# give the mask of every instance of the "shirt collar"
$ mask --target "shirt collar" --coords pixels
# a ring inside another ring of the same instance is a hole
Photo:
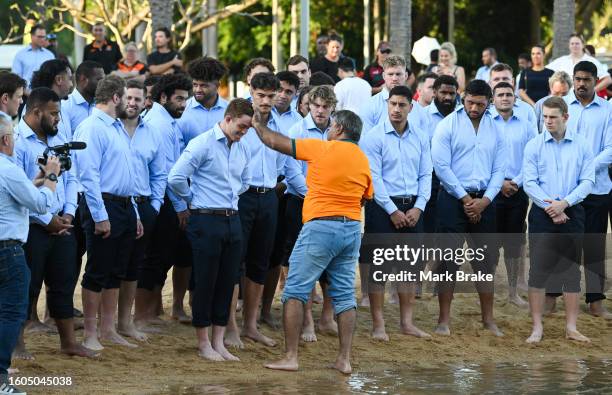
[[[157,113],[161,116],[168,122],[172,123],[172,124],[176,123],[176,121],[162,105],[156,102],[154,102],[152,107],[151,110],[154,114]]]
[[[399,136],[399,134],[394,128],[390,121],[390,118],[387,116],[383,124],[384,131],[386,134],[395,133]],[[404,134],[409,133],[414,133],[413,127],[413,123],[412,123],[408,121],[406,127]]]
[[[216,123],[213,128],[213,132],[216,140],[219,141],[223,140],[227,140],[227,138],[226,136],[220,127],[220,123]]]
[[[108,126],[112,126],[117,120],[98,108],[94,108],[92,111],[92,115],[94,115],[101,120]]]
[[[94,40],[92,43],[92,48],[100,49],[108,45],[108,41],[106,39],[100,44],[96,44],[98,43]]]
[[[37,136],[33,130],[26,123],[24,118],[22,118],[18,124],[17,127],[18,130],[20,135],[25,139],[27,139],[33,136],[37,140]]]
[[[280,117],[284,115],[293,115],[293,113],[297,113],[297,112],[290,104],[288,108],[288,110],[281,114],[276,108],[277,107],[273,107],[272,112],[275,116]]]
[[[329,128],[329,123],[328,126],[324,129],[326,130],[322,130],[318,128],[313,119],[311,114],[309,113],[304,119],[306,127],[309,130],[316,130],[325,133]]]
[[[4,118],[6,120],[10,122],[12,122],[12,118],[6,113],[2,111],[0,111],[0,118]]]
[[[581,105],[580,101],[577,98],[573,89],[571,89],[566,97],[569,104],[577,104]],[[594,98],[586,107],[590,107],[592,105],[602,106],[602,102],[605,102],[605,100],[598,96],[596,92],[595,91]]]
[[[193,108],[200,107],[207,110],[211,110],[218,109],[222,108],[221,104],[221,100],[222,100],[220,95],[217,95],[217,99],[214,104],[210,109],[206,109],[202,104],[195,99],[195,96],[192,96],[189,100],[188,104],[187,104],[189,108]]]
[[[78,89],[75,88],[71,95],[72,96],[75,103],[77,104],[81,104],[86,103],[89,105],[89,104],[84,98],[78,90]]]
[[[567,128],[565,134],[564,138],[560,141],[568,140],[569,141],[573,141],[574,137],[574,133],[571,129]],[[550,132],[544,128],[544,138],[545,142],[549,141],[554,140],[554,139]]]

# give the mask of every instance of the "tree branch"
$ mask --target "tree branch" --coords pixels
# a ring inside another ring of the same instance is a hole
[[[195,33],[201,30],[211,26],[215,24],[220,20],[226,18],[251,6],[257,3],[259,0],[244,0],[239,3],[230,5],[225,7],[205,20],[197,24],[192,26],[191,33]]]

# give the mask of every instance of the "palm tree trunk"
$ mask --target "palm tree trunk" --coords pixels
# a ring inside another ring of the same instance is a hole
[[[554,26],[553,45],[553,59],[569,53],[568,45],[569,37],[575,30],[575,4],[573,0],[554,0],[553,22]]]
[[[410,55],[412,35],[411,6],[412,0],[390,0],[389,14],[390,22],[390,44],[393,49],[394,53],[399,54],[405,57],[409,67],[410,65]]]

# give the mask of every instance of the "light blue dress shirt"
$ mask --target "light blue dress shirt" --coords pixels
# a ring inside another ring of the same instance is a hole
[[[382,91],[371,97],[366,99],[364,105],[360,111],[359,115],[363,123],[362,136],[364,136],[375,126],[384,121],[384,120],[388,115],[388,104],[389,92],[386,87],[383,87]]]
[[[287,193],[302,197],[306,196],[307,190],[306,181],[306,177],[308,165],[306,161],[298,160],[292,157],[287,157],[285,165],[285,179],[287,183]],[[312,138],[322,140],[327,140],[329,128],[330,124],[325,130],[318,129],[310,113],[300,122],[295,124],[289,131],[289,138],[296,139]]]
[[[279,129],[277,131],[281,133],[286,136],[288,135],[288,131],[297,123],[301,121],[303,118],[297,111],[296,109],[290,106],[288,111],[287,111],[282,114],[281,115],[278,111],[274,106],[272,111],[275,117],[278,124]]]
[[[506,152],[507,154],[504,177],[507,180],[511,180],[521,188],[523,184],[522,166],[524,150],[527,143],[538,134],[533,125],[525,120],[520,118],[513,114],[507,121],[493,108],[491,114],[500,131],[506,145]]]
[[[584,107],[582,105],[575,96],[573,89],[568,95],[564,98],[568,105],[569,118],[567,124],[567,128],[584,137],[588,144],[594,157],[593,162],[595,170],[595,185],[591,192],[596,195],[604,195],[609,193],[612,188],[612,184],[608,172],[608,167],[612,162],[612,104],[596,95],[591,103]]]
[[[130,149],[132,154],[134,174],[134,195],[150,197],[152,207],[159,213],[161,205],[163,204],[167,180],[167,172],[165,159],[165,155],[162,148],[162,137],[160,132],[149,124],[144,122],[141,116],[139,118],[139,123],[130,141]]]
[[[445,118],[445,117],[438,109],[434,102],[433,102],[424,109],[424,113],[418,120],[419,123],[417,124],[418,128],[426,133],[430,142],[431,142],[436,128],[439,122]]]
[[[177,121],[182,134],[183,140],[185,145],[192,139],[202,133],[211,129],[214,125],[222,120],[228,104],[226,100],[218,96],[216,103],[208,110],[193,97],[187,101],[185,110],[182,115]]]
[[[29,229],[29,211],[33,211],[39,214],[44,214],[51,210],[55,200],[52,191],[46,187],[36,188],[21,168],[18,167],[9,156],[0,153],[0,240],[4,241],[9,240],[18,240],[25,244],[27,240]]]
[[[47,136],[47,144],[38,139],[34,131],[29,127],[23,117],[17,127],[19,136],[15,143],[14,157],[17,165],[22,168],[26,175],[32,180],[36,178],[40,171],[37,162],[37,158],[42,155],[47,146],[54,146],[64,144],[66,141],[64,136],[59,133],[55,136]],[[69,171],[63,173],[58,177],[58,181],[54,195],[53,204],[50,210],[44,214],[30,213],[30,220],[32,222],[44,226],[48,225],[54,215],[60,212],[74,216],[77,206],[77,189],[78,185],[74,174]]]
[[[169,173],[168,182],[169,187],[181,198],[190,203],[191,209],[229,209],[238,210],[239,195],[245,191],[250,183],[249,174],[250,153],[248,149],[241,141],[235,142],[228,146],[228,141],[218,123],[212,129],[198,136],[191,141]]]
[[[6,120],[12,124],[12,117],[11,117],[6,113],[2,111],[0,111],[0,118],[2,118]]]
[[[423,107],[415,100],[411,100],[412,108],[408,116],[408,122],[419,127],[421,125],[425,122],[424,119],[427,116],[426,109],[428,106]],[[387,108],[387,115],[383,118],[385,122],[388,117],[388,106]]]
[[[75,158],[78,165],[79,178],[85,190],[86,201],[94,222],[98,223],[109,219],[102,197],[102,193],[109,193],[121,197],[133,196],[135,191],[134,186],[135,175],[131,158],[130,139],[121,122],[95,107],[92,112],[91,116],[86,119],[78,126],[74,136],[76,140],[85,142],[88,147],[84,150],[75,151]]]
[[[545,127],[544,128],[543,109],[543,103],[549,98],[553,95],[549,95],[542,98],[536,102],[534,107],[534,111],[536,115],[536,120],[538,128],[538,132],[541,133],[544,131]]]
[[[490,66],[483,65],[478,69],[476,74],[475,79],[480,80],[484,80],[485,82],[489,82],[490,76],[490,72],[491,68],[497,64],[498,64],[497,60],[495,63]]]
[[[257,134],[254,128],[250,128],[245,136],[241,138],[241,143],[249,150],[250,156],[250,181],[252,186],[259,187],[272,188],[277,185],[277,180],[279,175],[284,174],[284,168],[287,156],[272,149],[263,144]],[[279,131],[279,123],[274,113],[270,113],[270,116],[267,125],[272,131]]]
[[[61,103],[62,116],[67,127],[70,131],[70,135],[67,137],[69,141],[73,141],[73,136],[77,128],[80,124],[83,121],[90,115],[96,104],[87,102],[76,88],[75,88],[71,94]]]
[[[430,144],[426,134],[409,121],[406,131],[400,136],[393,127],[388,117],[385,121],[371,130],[359,144],[368,157],[374,188],[374,201],[390,215],[398,209],[390,197],[393,196],[416,196],[414,207],[424,210],[431,193],[432,167]]]
[[[150,124],[160,132],[162,136],[162,145],[166,163],[166,170],[168,173],[179,157],[183,148],[183,138],[177,119],[173,118],[163,106],[158,103],[153,103],[152,109],[148,111],[144,118],[145,122]],[[174,192],[167,186],[166,191],[176,212],[181,212],[187,210],[187,203],[174,194]]]
[[[524,120],[526,120],[531,124],[532,124],[534,128],[537,128],[537,120],[534,109],[531,105],[525,102],[517,97],[514,104],[513,113],[518,117]],[[490,106],[493,108],[494,110],[494,106]]]
[[[432,142],[432,158],[435,172],[447,192],[458,199],[464,197],[468,192],[485,191],[484,195],[492,202],[500,190],[504,180],[506,149],[504,140],[488,109],[481,118],[477,134],[471,121],[463,107],[461,107],[442,120],[437,127]]]
[[[42,64],[46,61],[55,59],[55,55],[50,51],[44,48],[33,49],[31,44],[17,52],[13,60],[12,67],[12,72],[18,75],[22,78],[27,81],[28,88],[30,85],[32,76],[35,71],[39,70]]]
[[[525,149],[523,164],[524,190],[537,206],[544,208],[550,205],[543,200],[566,200],[570,207],[579,203],[590,194],[595,182],[595,173],[592,154],[589,146],[585,139],[568,128],[564,138],[558,143],[547,130],[537,136],[528,143]]]

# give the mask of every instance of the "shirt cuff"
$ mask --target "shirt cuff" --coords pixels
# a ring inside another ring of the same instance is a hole
[[[417,208],[424,212],[427,202],[425,198],[421,196],[418,196],[414,205],[414,208]]]
[[[73,218],[75,217],[76,207],[77,209],[76,205],[72,204],[65,204],[63,210],[64,214],[68,214],[72,216]]]
[[[457,199],[461,199],[462,198],[468,194],[466,190],[461,186],[460,185],[453,189],[452,193]]]
[[[493,202],[497,194],[497,192],[493,192],[493,190],[489,189],[487,189],[483,197],[486,197],[491,201],[489,202]],[[499,193],[499,190],[498,191]]]
[[[185,201],[181,200],[178,201],[176,201],[172,202],[174,208],[176,213],[182,212],[188,209],[187,204]],[[192,198],[188,199],[191,200],[191,199]]]
[[[391,214],[399,209],[397,207],[393,202],[389,197],[388,203],[384,204],[384,208],[387,213],[387,214],[391,215]]]
[[[35,223],[44,226],[48,226],[51,221],[54,215],[50,214],[42,214],[44,215],[40,215],[32,216],[30,217],[31,221]]]
[[[158,200],[153,200],[151,203],[151,205],[156,212],[158,213],[160,212],[160,208],[163,202],[164,201]]]
[[[93,219],[95,223],[99,223],[105,221],[107,221],[109,219],[108,214],[105,209],[101,209],[103,210],[95,211],[91,211],[91,214]]]

